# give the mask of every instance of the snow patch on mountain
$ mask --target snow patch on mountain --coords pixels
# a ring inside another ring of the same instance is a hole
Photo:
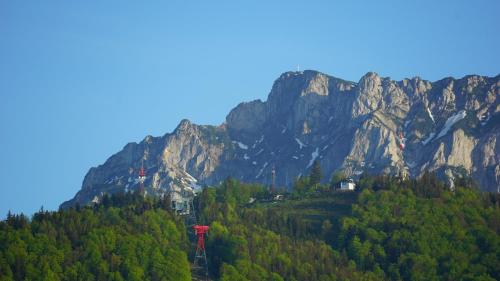
[[[308,165],[307,166],[308,169],[314,162],[319,155],[319,148],[316,148],[315,151],[314,150],[311,154],[311,159]]]
[[[456,114],[448,118],[443,128],[440,133],[439,133],[435,139],[438,139],[446,135],[453,125],[455,124],[466,117],[466,112],[465,110],[461,110]]]
[[[423,139],[422,144],[425,146],[426,145],[434,138],[435,134],[434,132],[432,133],[430,133],[428,137],[424,140]]]
[[[298,144],[301,150],[303,147],[305,147],[307,146],[303,143],[297,138],[295,138],[295,140]]]
[[[261,176],[265,168],[267,167],[268,163],[269,162],[265,162],[264,164],[257,175],[256,176],[255,178],[257,178]]]
[[[432,113],[428,107],[426,107],[427,112],[432,121],[435,123],[435,120],[432,114]]]
[[[237,144],[238,144],[238,146],[242,149],[246,150],[248,149],[248,145],[246,145],[238,141],[232,141],[232,143]]]

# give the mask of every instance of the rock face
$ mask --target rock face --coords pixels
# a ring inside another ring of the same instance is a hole
[[[344,170],[347,174],[358,176],[364,173],[379,173],[402,174],[417,177],[427,170],[436,171],[440,176],[452,178],[469,174],[478,181],[484,190],[496,191],[500,185],[500,75],[492,78],[472,75],[459,79],[447,78],[434,82],[416,78],[394,81],[371,72],[362,77],[358,83],[338,79],[316,71],[285,72],[275,82],[266,102],[258,100],[240,104],[229,113],[224,124],[217,126],[196,125],[184,119],[173,132],[160,137],[147,137],[140,143],[130,143],[100,166],[91,168],[83,181],[82,188],[72,200],[64,203],[63,207],[77,203],[84,204],[103,193],[137,189],[137,172],[143,162],[147,172],[146,186],[154,195],[166,192],[173,183],[188,183],[195,177],[201,185],[215,184],[229,176],[248,182],[270,184],[272,168],[276,170],[276,181],[278,185],[290,187],[295,177],[308,173],[313,160],[320,160],[326,181],[334,170]]]

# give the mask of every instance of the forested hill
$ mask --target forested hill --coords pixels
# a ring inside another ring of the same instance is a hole
[[[0,223],[0,280],[117,280],[191,280],[190,269],[186,251],[189,245],[182,219],[166,211],[165,201],[152,201],[132,194],[122,195],[118,194],[110,198],[105,196],[101,205],[54,212],[41,211],[35,214],[29,222],[23,215],[8,215],[7,220]]]
[[[316,177],[303,177],[296,181],[293,192],[287,194],[283,201],[272,201],[266,187],[254,184],[244,184],[229,178],[219,186],[206,188],[196,200],[199,221],[210,226],[207,248],[210,275],[213,280],[500,280],[500,211],[498,194],[476,192],[470,181],[456,181],[456,190],[452,192],[432,174],[425,174],[420,180],[400,180],[388,177],[362,177],[358,184],[359,190],[351,193],[334,191],[331,185],[318,184]],[[99,205],[53,212],[40,211],[29,220],[21,215],[9,215],[5,221],[0,222],[0,280],[190,280],[190,262],[193,248],[181,217],[169,212],[168,201],[141,197],[131,194],[106,196]]]

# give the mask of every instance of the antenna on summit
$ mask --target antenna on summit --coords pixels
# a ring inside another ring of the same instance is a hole
[[[300,65],[297,65],[297,72],[300,72]]]

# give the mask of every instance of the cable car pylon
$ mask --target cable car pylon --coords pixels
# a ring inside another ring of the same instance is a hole
[[[195,225],[191,228],[193,228],[197,237],[197,242],[195,255],[193,265],[194,268],[198,268],[203,267],[205,268],[205,280],[208,280],[208,265],[205,247],[205,237],[206,233],[208,235],[209,226],[203,225]],[[204,264],[205,265],[199,265],[200,259]]]

